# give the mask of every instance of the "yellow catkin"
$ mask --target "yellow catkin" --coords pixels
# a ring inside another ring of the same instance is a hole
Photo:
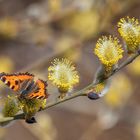
[[[17,105],[17,100],[16,96],[8,96],[5,101],[4,107],[2,111],[4,117],[11,117],[17,114],[19,110],[18,103]]]
[[[50,67],[48,69],[49,73],[48,76],[49,80],[51,80],[53,84],[57,86],[60,91],[62,91],[66,92],[72,88],[75,84],[79,83],[79,78],[78,73],[75,68],[73,64],[68,59],[64,58],[60,59],[54,59],[54,61]]]
[[[138,50],[139,49],[140,41],[140,25],[138,19],[126,17],[126,18],[119,19],[121,20],[118,23],[118,32],[119,32],[121,36],[124,40],[125,41],[128,53],[135,53],[137,49]]]
[[[103,65],[104,65],[106,69],[110,69],[113,66],[118,63],[118,61],[123,57],[122,53],[123,55],[123,50],[121,44],[119,44],[119,40],[118,39],[114,37],[114,38],[110,36],[109,37],[103,36],[104,37],[100,38],[99,39],[97,42],[96,46],[94,50],[95,56],[96,54]]]

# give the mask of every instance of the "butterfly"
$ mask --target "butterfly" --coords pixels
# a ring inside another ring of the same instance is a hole
[[[25,73],[21,73],[9,74],[2,72],[4,73],[0,73],[0,77],[1,81],[5,83],[8,87],[14,91],[18,92],[19,94],[20,92],[20,97],[23,97],[29,99],[34,99],[32,98],[39,99],[44,99],[48,98],[49,94],[47,92],[47,88],[46,90],[47,84],[47,82],[40,79],[39,79],[35,81],[34,79],[34,75],[27,72]]]

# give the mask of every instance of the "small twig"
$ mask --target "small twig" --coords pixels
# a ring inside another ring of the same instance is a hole
[[[113,70],[113,71],[109,76],[108,74],[107,79],[110,77],[123,68],[134,61],[140,54],[140,50],[138,50],[136,54],[135,54],[130,57],[128,57],[128,59],[121,64],[120,65],[120,66]]]
[[[58,100],[47,104],[45,108],[42,110],[45,110],[56,105],[64,102],[77,97],[81,96],[85,96],[87,95],[87,91],[95,86],[101,82],[99,81],[96,82],[89,85],[83,89],[82,89],[79,91],[72,93],[71,96],[65,97],[62,99],[58,99]],[[104,81],[108,79],[113,75],[129,64],[133,62],[140,54],[140,49],[137,53],[130,57],[125,61],[121,64],[120,65],[120,66],[115,69],[114,70],[113,72],[108,75],[108,76],[103,79],[103,81]],[[19,114],[15,116],[14,115],[14,120],[20,119],[24,119],[25,118],[24,113],[20,113],[22,114]]]

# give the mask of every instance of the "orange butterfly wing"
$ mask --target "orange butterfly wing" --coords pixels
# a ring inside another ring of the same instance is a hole
[[[40,99],[44,99],[48,98],[49,95],[46,90],[47,85],[46,81],[45,81],[38,79],[36,82],[36,86],[38,87],[36,91],[33,92],[28,94],[27,97],[28,98],[32,99],[33,98]]]
[[[6,85],[12,89],[12,90],[17,91],[20,89],[20,85],[23,81],[28,80],[32,80],[34,77],[35,76],[27,72],[25,73],[21,73],[11,74],[1,73],[0,76],[1,81],[3,81]]]

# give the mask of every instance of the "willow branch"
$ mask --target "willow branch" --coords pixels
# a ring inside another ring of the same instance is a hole
[[[124,68],[125,67],[129,64],[133,62],[140,54],[140,50],[138,50],[136,54],[135,54],[130,57],[128,57],[128,59],[121,64],[120,65],[120,66],[113,70],[113,72],[109,75],[108,76],[107,78],[106,76],[107,79],[113,75],[117,72]]]
[[[73,93],[69,96],[65,97],[62,99],[58,99],[55,101],[48,103],[46,106],[43,110],[45,110],[59,104],[74,98],[81,96],[87,96],[87,91],[95,86],[101,82],[99,81],[94,82],[96,83],[92,83],[79,91]],[[133,62],[140,54],[140,49],[138,52],[127,59],[116,68],[111,72],[113,73],[111,73],[107,76],[102,79],[102,81],[106,81],[108,79],[116,73],[125,67],[129,64]],[[19,114],[13,117],[13,121],[14,120],[24,119],[25,117],[24,113],[20,113],[22,114]]]

